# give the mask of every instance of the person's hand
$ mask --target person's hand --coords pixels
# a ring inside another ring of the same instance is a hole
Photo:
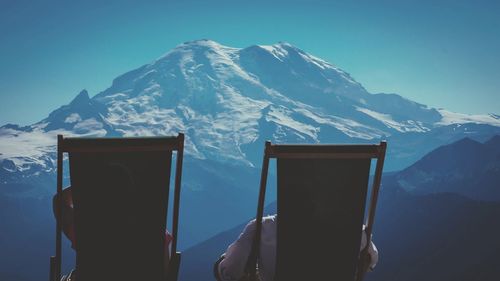
[[[369,253],[367,248],[366,248],[361,251],[359,259],[358,267],[356,276],[356,280],[359,281],[363,280],[363,278],[366,272],[371,271],[370,267],[371,257]]]
[[[66,237],[71,240],[72,244],[72,248],[75,249],[75,242],[76,244],[75,236],[74,217],[74,213],[72,195],[72,190],[71,185],[63,190],[61,194],[62,204],[62,217],[60,222],[62,225],[62,230]],[[53,207],[54,215],[57,221],[59,214],[59,197],[57,193],[53,198]]]
[[[219,265],[221,261],[225,258],[225,253],[220,256],[220,258],[214,263],[213,270],[213,274],[215,278],[217,281],[221,280],[221,278],[219,274]]]

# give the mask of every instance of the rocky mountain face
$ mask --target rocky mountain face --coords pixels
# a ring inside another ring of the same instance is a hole
[[[186,134],[186,147],[181,217],[181,232],[184,239],[179,240],[181,247],[188,247],[234,225],[254,213],[264,140],[280,143],[375,143],[385,138],[389,144],[386,171],[406,168],[431,150],[467,136],[477,141],[483,141],[500,132],[500,117],[496,115],[466,115],[433,108],[409,100],[396,94],[371,94],[346,72],[336,66],[287,43],[280,43],[269,46],[251,46],[243,49],[224,46],[209,40],[199,40],[181,44],[157,60],[117,77],[109,88],[92,97],[84,90],[70,103],[61,107],[39,122],[25,127],[9,124],[0,127],[0,199],[10,203],[3,206],[2,211],[24,219],[1,237],[0,243],[8,243],[10,238],[22,245],[28,242],[15,239],[18,233],[32,231],[32,225],[40,225],[39,231],[46,234],[53,231],[50,199],[55,189],[55,148],[57,134],[68,136],[95,137],[176,135],[180,130]],[[29,254],[17,259],[9,259],[9,264],[20,264]]]

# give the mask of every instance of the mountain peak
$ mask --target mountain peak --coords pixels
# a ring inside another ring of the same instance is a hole
[[[270,45],[254,45],[247,48],[249,48],[256,47],[270,51],[273,50],[281,50],[285,52],[289,51],[293,51],[301,53],[304,53],[304,51],[303,51],[297,47],[287,42],[281,41],[280,42]]]
[[[287,46],[290,47],[294,47],[293,45],[288,42],[284,41],[280,41],[276,44],[275,45]]]
[[[258,48],[264,49],[269,51],[274,50],[281,50],[281,52],[285,52],[290,51],[296,52],[304,54],[305,52],[299,48],[289,43],[284,41],[280,41],[277,43],[270,45],[252,45],[248,47],[244,48],[235,48],[227,46],[213,40],[209,39],[197,39],[199,40],[188,41],[181,44],[176,47],[176,49],[196,49],[200,48],[217,49],[233,49],[238,50]]]
[[[188,46],[196,46],[217,47],[228,47],[216,41],[209,39],[196,39],[198,40],[187,41],[178,46],[180,47],[183,46],[185,47]],[[303,51],[286,41],[278,41],[280,42],[270,45],[253,45],[249,47],[257,46],[264,47],[262,46],[274,47],[278,47],[292,49],[300,51]]]
[[[206,53],[206,51],[212,51],[216,53],[224,53],[229,50],[239,50],[236,48],[229,47],[221,44],[215,41],[208,39],[200,39],[198,40],[188,41],[176,46],[175,48],[169,51],[151,63],[154,64],[160,62],[168,61],[169,59],[182,57],[187,54],[199,54]],[[129,80],[127,74],[134,73],[143,69],[139,68],[123,75],[116,79],[121,80],[125,77],[125,80]]]
[[[403,171],[401,175],[405,176],[409,174],[415,173],[415,171],[422,171],[426,173],[439,173],[446,174],[457,169],[461,171],[465,171],[474,167],[471,163],[478,163],[482,160],[490,156],[485,151],[485,145],[468,137],[465,137],[452,143],[440,147],[428,153],[421,159]]]
[[[293,45],[288,42],[284,41],[279,41],[278,43],[271,45],[275,47],[285,48],[283,49],[293,50],[301,53],[305,53],[304,51],[297,47]]]
[[[466,145],[467,146],[473,145],[475,146],[480,145],[482,144],[468,137],[465,137],[457,141],[450,145],[457,146],[462,146]]]
[[[63,129],[77,133],[81,133],[83,132],[88,133],[93,130],[98,133],[102,133],[103,122],[102,117],[107,113],[107,109],[104,105],[90,99],[87,90],[84,89],[67,105],[62,106],[50,113],[50,115],[45,119],[40,122],[43,123],[47,123],[43,130],[48,131],[58,129]],[[81,122],[84,124],[79,124]]]
[[[215,49],[225,48],[229,48],[213,40],[207,39],[199,39],[197,40],[189,41],[185,42],[175,48],[179,48],[183,49],[188,48],[200,48],[198,47]]]
[[[84,89],[70,102],[70,106],[74,106],[76,105],[88,103],[90,100],[89,95],[86,89]]]

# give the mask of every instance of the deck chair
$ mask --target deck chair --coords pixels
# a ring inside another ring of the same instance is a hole
[[[76,245],[76,272],[78,281],[148,280],[153,281],[177,280],[181,253],[177,251],[179,209],[184,140],[184,135],[180,134],[176,137],[120,138],[66,138],[58,135],[57,158],[57,194],[62,195],[63,153],[69,153],[69,172],[73,198]],[[165,235],[169,197],[171,166],[173,151],[177,151],[174,196],[173,201],[171,259],[168,270],[164,267],[165,245]],[[56,255],[51,258],[50,281],[59,281],[61,276],[61,238],[62,224],[58,218],[56,228]],[[56,202],[59,206],[56,216],[62,219],[62,196],[58,196]]]
[[[256,263],[258,255],[269,162],[270,158],[277,158],[277,210],[278,218],[275,281],[302,280],[324,280],[361,281],[368,266],[368,246],[360,254],[360,243],[364,219],[371,160],[376,159],[376,167],[366,225],[366,233],[370,243],[387,142],[382,142],[378,145],[276,145],[266,141],[256,219],[256,233],[246,271],[251,280],[256,280]]]

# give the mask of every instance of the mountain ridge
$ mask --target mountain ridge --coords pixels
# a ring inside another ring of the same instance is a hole
[[[491,201],[500,201],[500,188],[497,186],[500,181],[500,135],[497,135],[482,143],[466,137],[454,143],[437,148],[409,167],[398,173],[395,179],[397,185],[409,192],[421,195],[446,192],[453,192],[476,200]]]

